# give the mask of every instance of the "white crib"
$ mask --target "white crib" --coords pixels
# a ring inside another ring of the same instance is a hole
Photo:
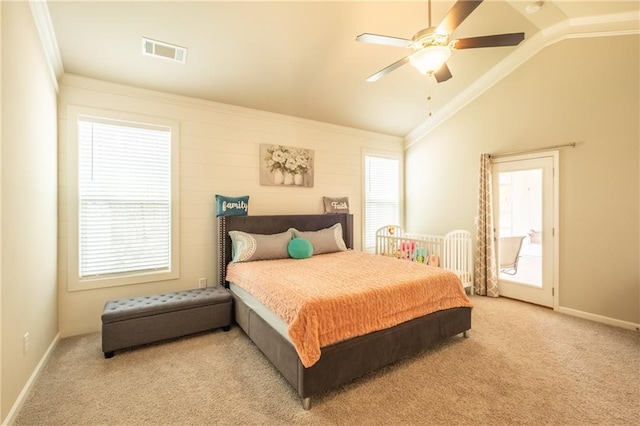
[[[457,274],[465,290],[469,288],[469,293],[473,296],[473,273],[472,240],[470,232],[463,230],[455,230],[441,236],[423,234],[407,233],[399,226],[391,225],[380,228],[376,233],[376,254],[389,256],[434,266],[440,266]]]

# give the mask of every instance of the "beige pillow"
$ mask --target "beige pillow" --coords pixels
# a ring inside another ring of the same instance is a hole
[[[300,231],[296,229],[292,229],[294,238],[303,238],[311,242],[313,246],[313,255],[343,251],[347,250],[343,237],[342,227],[340,223],[336,223],[336,224],[328,228],[316,231]]]
[[[252,234],[240,231],[228,231],[232,241],[232,262],[244,262],[260,260],[282,259],[289,257],[288,250],[288,245],[292,237],[292,230],[290,229],[282,233],[276,234]]]

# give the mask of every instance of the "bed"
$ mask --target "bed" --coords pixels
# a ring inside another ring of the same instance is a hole
[[[339,222],[344,242],[349,249],[353,249],[353,216],[348,214],[318,215],[235,216],[218,218],[219,246],[219,264],[220,282],[231,289],[234,301],[234,317],[236,322],[300,395],[304,409],[311,409],[311,397],[335,388],[367,373],[417,353],[455,335],[461,334],[467,337],[467,332],[471,327],[471,305],[440,310],[408,320],[393,326],[353,337],[322,347],[319,359],[309,366],[309,361],[301,357],[295,346],[273,322],[273,316],[246,292],[239,291],[233,282],[227,281],[227,269],[232,259],[232,242],[228,232],[239,231],[254,234],[278,234],[294,228],[300,231],[311,231],[324,230]],[[411,263],[388,259],[405,265]]]

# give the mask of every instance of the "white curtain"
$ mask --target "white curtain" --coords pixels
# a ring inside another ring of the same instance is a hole
[[[496,260],[494,223],[492,209],[492,182],[491,159],[490,154],[482,154],[481,157],[479,183],[479,198],[477,232],[477,241],[475,261],[475,276],[474,289],[476,294],[497,297],[499,296]]]

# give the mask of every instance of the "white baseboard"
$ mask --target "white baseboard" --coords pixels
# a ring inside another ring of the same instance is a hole
[[[632,330],[640,331],[640,324],[633,323],[599,315],[565,307],[558,307],[556,310],[557,312],[566,314],[610,325]]]
[[[29,392],[50,356],[53,350],[59,341],[60,339],[60,333],[58,333],[39,362],[28,380],[22,390],[11,409],[2,423],[2,426],[9,426],[13,424],[17,415],[22,407]]]

